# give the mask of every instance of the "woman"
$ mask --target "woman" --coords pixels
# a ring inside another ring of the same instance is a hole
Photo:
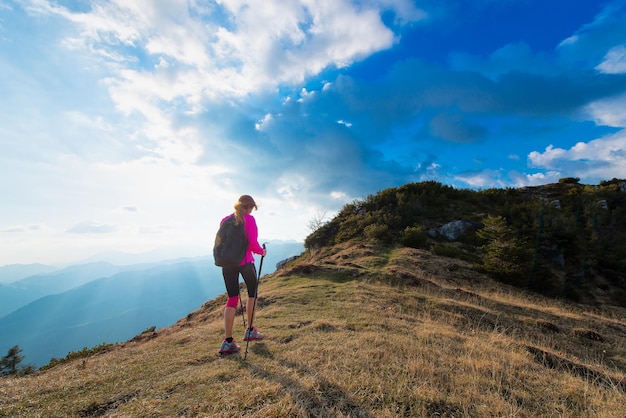
[[[244,258],[238,266],[228,266],[222,267],[222,271],[228,296],[224,312],[225,338],[219,351],[220,354],[230,354],[238,352],[240,348],[233,338],[233,327],[239,300],[239,275],[241,274],[246,284],[248,296],[246,309],[248,324],[252,324],[252,318],[258,280],[253,253],[265,256],[266,252],[258,243],[258,230],[255,219],[250,213],[257,208],[256,203],[250,195],[241,195],[234,207],[234,214],[237,224],[243,223],[248,245]],[[253,340],[260,340],[262,336],[255,327],[250,327],[244,331],[244,341]],[[220,221],[223,222],[232,215],[229,215]]]

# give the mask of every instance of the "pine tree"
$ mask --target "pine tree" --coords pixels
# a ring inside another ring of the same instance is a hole
[[[0,376],[4,377],[11,376],[22,376],[34,372],[34,368],[32,365],[22,366],[21,367],[21,363],[25,357],[20,354],[23,350],[17,345],[10,348],[6,356],[0,359]]]
[[[483,220],[484,228],[477,231],[477,235],[488,242],[482,247],[484,251],[483,262],[483,268],[487,271],[497,275],[507,282],[517,284],[524,279],[528,271],[529,253],[527,248],[524,244],[518,237],[514,229],[507,224],[506,219],[501,216],[489,216]]]

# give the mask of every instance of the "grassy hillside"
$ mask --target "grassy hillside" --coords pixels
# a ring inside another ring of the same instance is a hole
[[[271,275],[262,278],[256,323],[267,339],[251,343],[246,362],[242,355],[221,358],[216,354],[222,338],[222,311],[226,296],[222,295],[165,330],[147,331],[125,344],[110,346],[93,355],[74,358],[27,377],[0,379],[0,416],[119,416],[398,417],[420,416],[475,417],[624,417],[626,413],[626,309],[613,306],[590,308],[543,297],[498,283],[475,271],[470,262],[433,255],[426,250],[376,244],[365,240],[349,240],[322,249]],[[235,321],[237,335],[244,333],[240,316]]]
[[[306,248],[313,250],[353,239],[375,238],[385,242],[426,249],[432,253],[470,261],[479,270],[502,282],[531,290],[544,295],[597,306],[610,304],[626,308],[626,180],[615,179],[595,185],[580,185],[577,178],[566,178],[555,184],[516,189],[489,189],[477,191],[452,188],[433,181],[409,184],[384,190],[346,205],[332,220],[321,224],[305,241]],[[459,223],[466,228],[461,235],[445,234],[445,228]]]

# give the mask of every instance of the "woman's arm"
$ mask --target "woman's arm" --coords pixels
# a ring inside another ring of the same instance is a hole
[[[252,252],[260,255],[264,255],[264,250],[258,242],[258,228],[255,220],[252,215],[246,215],[245,224],[245,229],[246,235],[248,239],[249,244],[249,248]]]

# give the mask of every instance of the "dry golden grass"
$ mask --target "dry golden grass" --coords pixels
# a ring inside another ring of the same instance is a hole
[[[226,297],[220,296],[171,327],[144,335],[95,356],[68,361],[32,376],[0,380],[0,416],[50,417],[67,416],[148,417],[190,416],[243,417],[604,417],[626,417],[626,311],[615,308],[590,312],[583,307],[564,304],[503,287],[480,276],[462,262],[434,257],[425,252],[403,248],[377,251],[374,244],[342,245],[319,253],[261,281],[257,324],[267,339],[251,343],[246,362],[242,354],[223,358],[216,355],[222,338],[222,309]],[[236,329],[243,334],[241,319],[237,316]]]

